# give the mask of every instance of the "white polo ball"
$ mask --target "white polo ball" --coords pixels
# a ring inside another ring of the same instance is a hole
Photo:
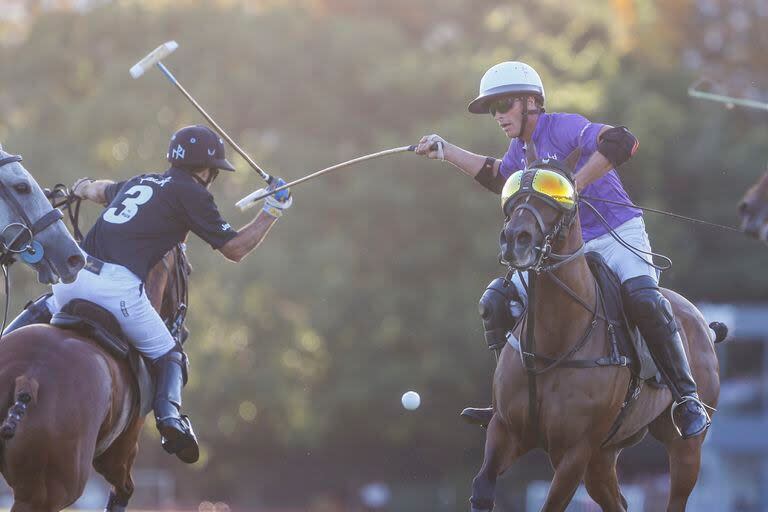
[[[414,391],[408,391],[402,395],[401,400],[403,407],[408,410],[413,410],[417,409],[420,405],[421,400],[419,394]]]

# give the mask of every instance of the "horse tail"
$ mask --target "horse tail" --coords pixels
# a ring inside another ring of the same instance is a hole
[[[722,342],[727,338],[728,334],[728,327],[724,323],[720,322],[713,322],[708,325],[714,331],[715,335],[714,343],[716,344]]]
[[[4,440],[11,439],[15,435],[17,427],[23,418],[28,407],[36,403],[39,384],[34,378],[23,375],[16,378],[14,394],[15,402],[9,409],[5,420],[0,427],[0,438]]]

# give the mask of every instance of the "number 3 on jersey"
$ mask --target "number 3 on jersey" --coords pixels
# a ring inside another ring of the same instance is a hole
[[[127,197],[121,202],[121,207],[116,207],[110,208],[104,212],[103,217],[105,221],[115,224],[122,224],[131,220],[138,212],[139,206],[149,201],[152,196],[154,191],[150,186],[142,185],[134,185],[124,193]],[[131,197],[132,193],[137,195]]]

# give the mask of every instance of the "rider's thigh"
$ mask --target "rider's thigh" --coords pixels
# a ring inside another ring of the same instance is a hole
[[[622,283],[632,278],[640,276],[648,276],[658,283],[658,274],[656,269],[649,264],[652,260],[650,255],[641,253],[637,254],[624,246],[608,234],[607,239],[601,240],[600,247],[595,247],[606,261],[609,267],[615,272]],[[641,251],[650,252],[651,248],[649,240],[642,217],[636,217],[626,222],[615,229],[617,235],[631,246]]]
[[[153,360],[167,353],[175,347],[175,343],[167,327],[147,297],[143,289],[140,296],[125,305],[131,320],[120,324],[126,336],[133,346],[146,357]]]

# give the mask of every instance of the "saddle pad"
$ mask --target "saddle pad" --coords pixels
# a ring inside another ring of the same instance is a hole
[[[139,352],[124,340],[122,330],[113,315],[99,305],[83,299],[74,299],[62,307],[61,311],[52,317],[50,324],[60,328],[73,330],[90,338],[117,359],[126,361],[131,369],[139,401],[139,414],[144,417],[152,408],[152,403],[154,395],[154,382],[146,362]]]
[[[658,370],[650,355],[647,345],[636,326],[630,324],[624,313],[619,279],[609,267],[603,257],[598,252],[586,252],[585,257],[589,267],[595,278],[602,293],[607,318],[616,325],[621,327],[616,329],[618,347],[620,354],[630,357],[633,362],[631,371],[642,380],[657,378]]]

